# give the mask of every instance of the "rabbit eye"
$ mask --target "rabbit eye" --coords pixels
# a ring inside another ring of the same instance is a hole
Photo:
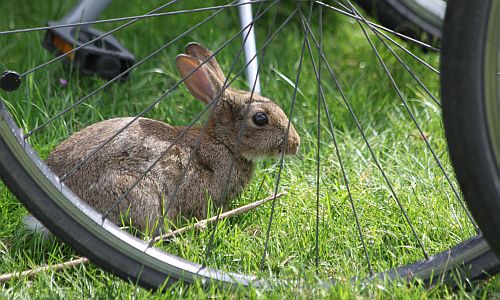
[[[266,114],[262,112],[257,112],[253,117],[253,122],[258,126],[262,126],[267,124],[268,122],[268,118]]]

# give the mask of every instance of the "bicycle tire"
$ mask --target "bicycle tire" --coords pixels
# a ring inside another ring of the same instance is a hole
[[[458,0],[450,3],[447,15],[447,21],[444,29],[442,71],[443,112],[446,132],[448,138],[451,157],[466,200],[471,210],[492,247],[500,254],[500,176],[499,134],[500,106],[497,97],[497,46],[498,40],[495,31],[498,26],[499,6],[497,1],[472,1]]]
[[[56,177],[47,167],[25,140],[19,128],[13,120],[6,106],[0,102],[0,174],[5,182],[31,212],[54,233],[78,252],[90,258],[94,263],[128,281],[135,282],[147,288],[156,289],[176,280],[187,282],[200,281],[206,284],[214,282],[225,285],[250,285],[265,288],[269,283],[253,276],[219,271],[199,265],[150,247],[142,241],[124,232],[107,220],[102,221],[102,216],[75,196]],[[429,282],[441,277],[452,278],[456,272],[471,279],[478,279],[498,271],[499,261],[480,235],[467,240],[445,251],[436,254],[427,259],[402,267],[377,274],[374,277],[394,279],[401,278],[418,278]]]

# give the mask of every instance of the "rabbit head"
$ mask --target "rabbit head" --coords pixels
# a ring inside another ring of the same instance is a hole
[[[283,152],[287,154],[295,154],[300,144],[300,138],[281,108],[271,100],[255,93],[224,87],[227,83],[224,75],[212,52],[201,45],[196,43],[189,43],[186,48],[186,54],[181,54],[176,57],[177,66],[186,86],[193,96],[207,104],[211,104],[215,106],[208,121],[207,133],[213,138],[224,144],[235,153],[239,153],[244,159],[253,160],[264,157],[274,157]]]

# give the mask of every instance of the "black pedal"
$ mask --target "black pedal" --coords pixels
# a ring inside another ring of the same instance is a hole
[[[70,54],[66,58],[67,62],[75,64],[81,73],[86,74],[95,74],[105,79],[111,79],[115,77],[126,70],[135,63],[135,57],[125,48],[120,43],[117,39],[110,35],[108,35]],[[62,28],[55,28],[49,29],[46,33],[43,45],[46,49],[58,55],[66,53],[102,35],[104,32],[88,27],[64,27]],[[128,79],[128,72],[120,76],[119,80],[123,80]],[[59,24],[54,22],[49,22],[49,26],[53,26]]]

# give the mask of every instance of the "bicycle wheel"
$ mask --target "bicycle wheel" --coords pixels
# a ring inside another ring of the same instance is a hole
[[[425,41],[436,39],[441,39],[442,35],[441,32],[444,20],[447,1],[443,0],[427,0],[423,1],[407,0],[402,1],[386,0],[358,0],[357,2],[368,12],[379,19],[382,24],[387,27],[415,38]]]
[[[500,7],[496,1],[483,1],[479,3],[471,1],[455,1],[449,8],[450,16],[445,28],[445,37],[443,41],[442,82],[443,112],[452,160],[466,200],[489,242],[496,251],[500,254],[500,221],[498,217],[500,210],[500,105],[498,98],[498,50],[499,40],[498,35]]]
[[[15,92],[2,94],[0,126],[0,167],[2,179],[32,213],[53,232],[77,251],[105,269],[145,287],[156,288],[174,280],[212,282],[231,285],[269,286],[296,282],[295,270],[299,269],[316,274],[327,284],[336,278],[418,278],[427,282],[437,278],[452,278],[455,273],[474,279],[496,273],[499,262],[477,231],[477,227],[464,206],[452,175],[446,152],[446,143],[441,127],[440,104],[430,91],[435,89],[437,55],[418,58],[365,19],[349,2],[344,3],[257,1],[254,19],[260,40],[259,55],[261,76],[270,76],[263,90],[273,94],[298,131],[302,141],[302,154],[285,165],[284,155],[280,155],[278,164],[267,161],[258,163],[256,179],[236,202],[243,202],[258,196],[262,189],[269,189],[274,200],[268,212],[245,217],[233,222],[220,220],[209,229],[198,234],[177,237],[165,245],[149,234],[135,236],[121,229],[76,196],[64,183],[72,174],[57,177],[39,157],[44,157],[71,132],[102,119],[132,112],[137,118],[144,115],[181,124],[189,117],[193,126],[202,114],[199,106],[189,106],[189,93],[175,89],[182,83],[174,73],[172,63],[187,35],[213,43],[214,54],[233,85],[246,86],[240,75],[247,65],[237,70],[242,43],[237,40],[242,32],[229,25],[235,14],[236,0],[220,6],[208,2],[172,1],[153,10],[153,15],[129,18],[143,23],[166,20],[164,24],[185,24],[188,29],[176,27],[167,43],[148,55],[145,48],[158,37],[141,41],[133,54],[144,58],[123,72],[130,73],[129,86],[71,75],[55,61],[68,57],[79,49],[69,51],[50,61],[46,53],[30,52],[24,63],[14,59],[7,61],[10,69],[27,70],[18,75],[5,72],[1,84],[8,89],[21,85]],[[326,41],[331,33],[323,23],[335,22],[337,39],[349,45],[364,41],[355,51]],[[408,65],[386,42],[395,43],[415,64]],[[358,34],[342,33],[341,28],[353,26],[352,16],[359,20]],[[397,74],[399,79],[415,80],[416,84],[398,85],[391,74]],[[276,201],[281,186],[287,187],[283,205]],[[37,92],[41,87],[55,85],[46,98]],[[144,81],[145,74],[164,74],[160,80]],[[20,43],[17,33],[4,31],[0,33]],[[145,62],[150,64],[144,73],[131,72]],[[68,76],[73,85],[53,81],[60,76]],[[18,31],[39,38],[37,28]],[[115,102],[125,95],[138,98],[132,102]],[[164,50],[166,55],[153,63],[149,59]],[[356,84],[373,84],[359,94]],[[415,70],[432,75],[427,79],[419,79]],[[228,28],[223,38],[213,28]],[[333,63],[332,57],[348,62],[346,66]],[[98,103],[79,106],[95,96]],[[359,70],[368,74],[367,80],[359,80]],[[140,27],[133,36],[137,39],[143,31]],[[342,77],[338,77],[336,68],[342,68]],[[354,83],[354,87],[344,87],[344,82]],[[82,157],[81,164],[87,163],[89,157]],[[274,167],[276,176],[272,178],[270,172]],[[169,17],[159,19],[161,12]],[[369,102],[354,99],[379,100]],[[126,193],[115,200],[125,199]]]

